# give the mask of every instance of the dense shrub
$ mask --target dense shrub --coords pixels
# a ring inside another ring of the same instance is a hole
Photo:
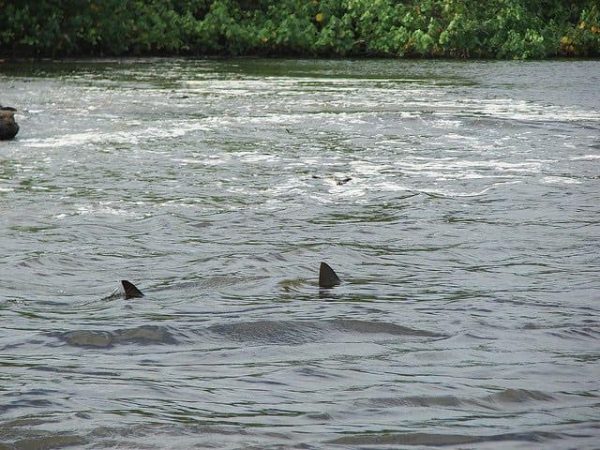
[[[600,56],[600,9],[597,0],[488,0],[480,2],[459,0],[268,0],[0,0],[0,54],[7,56],[139,55],[169,54],[198,55],[270,55],[432,57],[539,58],[557,56]]]

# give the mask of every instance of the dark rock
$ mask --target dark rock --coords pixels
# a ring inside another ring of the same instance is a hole
[[[10,107],[4,107],[0,106],[0,140],[6,140],[13,139],[19,131],[19,125],[15,122],[14,115],[17,109]]]

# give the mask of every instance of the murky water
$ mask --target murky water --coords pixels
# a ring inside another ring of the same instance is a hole
[[[600,440],[600,62],[256,61],[129,60],[0,66],[0,103],[18,108],[19,139],[0,143],[0,308],[0,448],[332,448],[424,448],[444,445],[463,448],[595,448]],[[319,261],[330,262],[344,282],[328,292],[316,286]],[[134,281],[147,296],[136,300],[108,299],[122,278]]]

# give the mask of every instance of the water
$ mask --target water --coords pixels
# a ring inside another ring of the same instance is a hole
[[[600,259],[600,62],[275,61],[271,60],[197,61],[156,59],[0,65],[0,103],[17,107],[21,130],[16,141],[0,142],[0,313],[4,329],[0,335],[0,448],[282,448],[429,448],[443,445],[464,448],[597,448],[600,435]],[[323,260],[334,266],[344,284],[326,292],[316,286],[318,264]],[[121,279],[131,279],[147,296],[140,300],[109,299]]]

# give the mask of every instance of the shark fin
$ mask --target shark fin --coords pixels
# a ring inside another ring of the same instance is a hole
[[[332,268],[325,262],[321,262],[320,266],[319,275],[319,287],[324,288],[331,288],[341,283],[340,279]]]
[[[126,280],[121,280],[121,282],[124,292],[124,298],[127,299],[144,297],[144,294],[132,283]]]

